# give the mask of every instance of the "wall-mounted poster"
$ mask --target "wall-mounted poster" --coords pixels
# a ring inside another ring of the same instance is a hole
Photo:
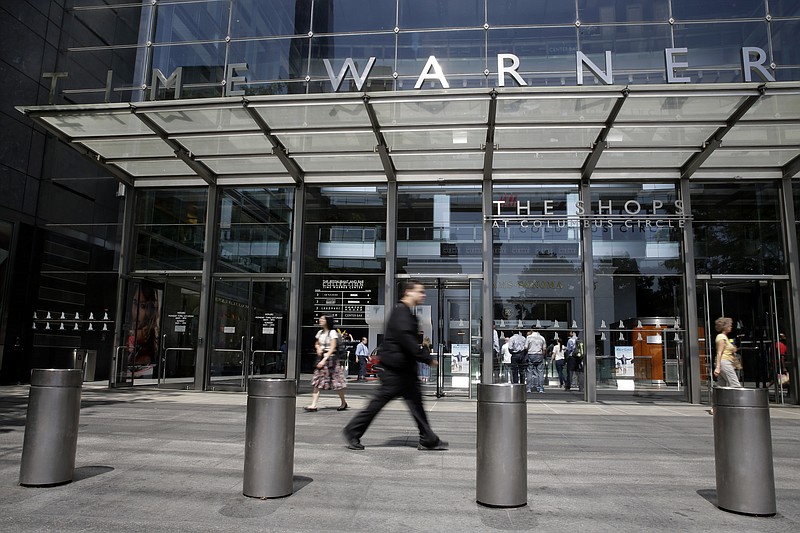
[[[148,282],[142,281],[129,284],[129,292],[130,310],[127,322],[128,326],[127,352],[128,358],[128,371],[133,378],[153,378],[155,368],[158,362],[160,321],[160,303],[162,299],[163,290]]]
[[[634,378],[634,366],[633,362],[634,358],[634,350],[633,346],[615,346],[615,366],[617,378],[622,377]]]

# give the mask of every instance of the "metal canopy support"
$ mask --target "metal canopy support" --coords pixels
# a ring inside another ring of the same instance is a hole
[[[758,87],[759,94],[747,97],[743,103],[736,109],[726,121],[726,125],[719,128],[709,139],[705,141],[702,147],[702,151],[692,156],[681,168],[681,178],[688,178],[692,176],[711,155],[715,150],[721,146],[723,137],[729,132],[744,115],[761,97],[765,91],[765,86]]]
[[[483,263],[482,302],[482,310],[481,332],[482,338],[481,349],[483,354],[481,372],[481,383],[490,384],[494,382],[494,369],[495,357],[493,345],[494,334],[493,329],[493,288],[494,284],[493,253],[493,232],[492,225],[487,222],[492,215],[492,182],[493,156],[495,148],[495,135],[497,100],[497,92],[493,90],[490,94],[491,99],[488,111],[483,175],[482,190],[483,229],[482,234],[482,257]]]
[[[694,238],[693,222],[691,216],[685,222],[682,241],[683,253],[684,285],[685,333],[685,340],[683,345],[686,349],[683,368],[685,381],[688,385],[687,390],[687,400],[694,404],[699,404],[701,400],[701,352],[698,332],[700,325],[697,314],[691,307],[698,301],[695,267]],[[684,204],[685,213],[692,213],[690,181],[683,178],[680,182],[680,197]],[[688,362],[688,372],[687,374],[686,362]]]
[[[195,160],[193,155],[177,141],[170,138],[168,133],[161,128],[158,124],[145,114],[137,111],[136,107],[132,105],[131,110],[136,117],[141,121],[169,146],[174,152],[176,156],[195,172],[201,178],[209,185],[214,185],[216,182],[216,174],[202,162]]]
[[[273,135],[270,127],[259,113],[249,105],[251,103],[247,100],[243,100],[243,108],[256,123],[266,138],[273,148],[273,153],[281,162],[296,183],[300,183],[303,181],[304,173],[297,163],[289,156],[287,151],[280,140]]]
[[[495,141],[496,116],[497,104],[497,92],[493,89],[490,93],[491,98],[488,111],[486,141],[484,147],[484,165],[483,172],[484,180],[492,180],[493,159],[493,155],[496,148]],[[491,215],[490,211],[487,215]]]
[[[599,134],[597,139],[592,147],[592,151],[584,163],[581,170],[581,180],[584,182],[588,181],[594,171],[602,153],[608,146],[607,138],[630,92],[629,88],[625,87],[622,91],[620,96],[616,101],[611,111],[608,116],[604,127]]]
[[[800,172],[800,155],[798,155],[782,167],[782,176],[786,178],[791,178]]]
[[[388,181],[392,182],[396,181],[396,170],[392,161],[389,155],[389,150],[385,138],[382,133],[378,119],[373,107],[370,103],[370,96],[365,94],[363,97],[364,106],[376,139],[376,150],[380,157],[382,165]]]
[[[90,159],[103,167],[103,169],[112,175],[126,185],[133,186],[135,178],[118,167],[112,166],[100,155],[79,144],[59,130],[53,128],[48,124],[37,117],[25,112],[25,114],[54,137],[72,148],[82,155]]]

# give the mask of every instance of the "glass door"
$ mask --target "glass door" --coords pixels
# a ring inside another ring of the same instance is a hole
[[[195,364],[198,351],[198,334],[200,299],[200,284],[197,278],[192,279],[169,279],[165,281],[163,291],[163,303],[161,307],[161,334],[159,346],[160,356],[157,372],[159,388],[195,389]]]
[[[714,327],[715,320],[720,317],[730,317],[734,326],[730,337],[739,348],[738,353],[741,359],[741,368],[738,372],[741,383],[746,387],[769,387],[772,402],[783,403],[788,393],[787,386],[781,378],[791,361],[786,361],[790,356],[786,348],[785,334],[788,330],[785,282],[769,280],[712,279],[703,281],[703,290],[697,292],[703,299],[699,304],[700,315],[704,321],[698,336],[701,343],[701,378],[705,383],[709,394],[714,382],[710,378],[715,364],[715,340],[717,333]]]
[[[285,377],[286,367],[286,347],[288,327],[288,281],[218,278],[214,284],[213,326],[208,381],[210,390],[230,390],[245,391],[249,377]]]
[[[481,361],[481,321],[481,279],[464,277],[456,278],[440,278],[418,278],[426,286],[426,300],[424,305],[418,307],[416,312],[420,327],[420,342],[430,343],[432,355],[437,358],[438,367],[419,366],[419,377],[423,386],[423,391],[440,397],[447,396],[473,397],[480,379]]]
[[[133,279],[127,283],[125,316],[123,326],[123,344],[117,347],[114,360],[114,373],[115,385],[155,385],[159,387],[190,389],[194,388],[200,296],[200,285],[197,277],[187,278]]]

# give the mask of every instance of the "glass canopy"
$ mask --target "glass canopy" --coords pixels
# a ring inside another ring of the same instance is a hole
[[[499,179],[541,172],[591,179],[595,169],[605,176],[634,172],[640,177],[673,175],[690,178],[703,170],[736,172],[745,166],[793,177],[800,172],[800,85],[796,81],[767,83],[515,88],[393,92],[240,97],[71,106],[18,107],[22,112],[62,140],[106,167],[117,178],[136,187],[222,183],[227,184],[352,182]]]

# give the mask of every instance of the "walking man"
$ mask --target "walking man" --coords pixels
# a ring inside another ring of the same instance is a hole
[[[417,375],[417,362],[423,362],[436,367],[438,362],[422,349],[418,321],[412,310],[423,303],[425,299],[425,288],[419,281],[409,280],[403,288],[401,301],[395,305],[388,321],[380,351],[380,361],[383,369],[379,374],[380,384],[368,406],[357,414],[344,428],[343,433],[349,449],[356,450],[365,449],[360,439],[375,417],[386,404],[397,396],[403,396],[418,427],[420,436],[417,450],[447,450],[448,443],[440,439],[431,428],[422,404],[421,388]]]

